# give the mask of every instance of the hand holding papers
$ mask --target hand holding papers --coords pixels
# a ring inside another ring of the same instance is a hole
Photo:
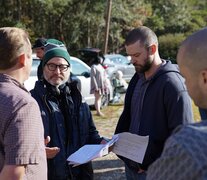
[[[86,145],[82,147],[77,151],[68,157],[67,161],[69,161],[69,164],[73,164],[75,166],[88,162],[96,158],[101,157],[108,154],[109,153],[108,151],[109,147],[113,145],[114,143],[114,146],[112,150],[115,154],[123,156],[136,162],[142,163],[145,154],[149,139],[149,136],[140,136],[126,132],[118,134],[117,134],[113,136],[111,140],[106,144],[92,145]]]
[[[68,157],[67,161],[69,161],[69,164],[73,164],[74,166],[78,166],[78,165],[86,163],[96,158],[101,157],[108,154],[108,148],[114,144],[118,139],[118,136],[116,135],[114,135],[112,139],[106,144],[92,145],[85,145],[79,149],[79,150],[72,154]]]

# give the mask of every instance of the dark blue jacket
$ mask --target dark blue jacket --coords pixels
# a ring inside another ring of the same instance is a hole
[[[149,142],[145,156],[142,164],[140,165],[129,160],[125,158],[121,157],[125,162],[132,169],[136,169],[140,166],[146,170],[150,164],[154,161],[160,156],[163,149],[164,144],[166,140],[177,126],[184,123],[193,122],[193,117],[191,100],[187,92],[183,77],[180,74],[178,70],[177,65],[172,64],[170,61],[166,61],[166,63],[154,76],[150,81],[144,96],[143,104],[139,104],[142,106],[141,120],[138,134],[144,136],[149,135]],[[131,119],[131,101],[134,89],[138,80],[139,80],[139,76],[136,72],[129,84],[126,94],[125,100],[124,109],[121,115],[116,128],[115,133],[129,132],[130,123]]]
[[[60,147],[60,152],[52,159],[48,160],[48,175],[49,179],[63,179],[72,175],[78,179],[92,179],[93,173],[92,167],[90,163],[74,168],[68,166],[66,160],[69,155],[76,151],[81,147],[86,144],[99,144],[102,139],[99,135],[93,122],[91,113],[89,107],[86,103],[82,102],[82,97],[79,91],[78,91],[76,82],[68,83],[60,89],[58,90],[54,87],[43,81],[37,81],[34,88],[31,93],[38,103],[40,108],[45,132],[45,136],[51,136],[51,141],[48,146],[51,147]]]

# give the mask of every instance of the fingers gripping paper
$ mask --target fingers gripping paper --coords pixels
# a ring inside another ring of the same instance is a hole
[[[86,163],[96,158],[98,158],[107,155],[109,152],[109,147],[110,147],[118,140],[118,136],[116,135],[114,135],[112,139],[107,143],[106,144],[92,145],[85,145],[79,149],[79,150],[72,154],[68,157],[67,162],[68,160],[70,165],[71,164],[75,166]]]
[[[75,166],[88,162],[96,158],[98,158],[108,154],[109,153],[109,149],[113,144],[112,152],[116,154],[127,158],[139,163],[142,163],[147,147],[149,139],[149,136],[140,136],[126,132],[118,134],[117,134],[113,136],[111,140],[106,144],[92,145],[85,145],[82,147],[77,151],[69,156],[67,160],[71,164]]]

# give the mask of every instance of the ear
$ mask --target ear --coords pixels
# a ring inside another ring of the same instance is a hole
[[[153,45],[149,46],[149,51],[150,55],[156,54],[155,53],[157,49],[156,45],[155,44],[151,44]]]
[[[20,55],[18,59],[19,59],[19,63],[22,67],[26,65],[26,60],[25,56],[27,55],[23,54],[21,55]]]

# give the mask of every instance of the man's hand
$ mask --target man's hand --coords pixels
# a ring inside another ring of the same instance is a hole
[[[103,138],[103,139],[100,144],[105,144],[109,142],[111,140],[107,138]],[[113,145],[108,148],[108,152],[111,152],[113,148],[114,145]]]
[[[46,153],[47,158],[50,159],[54,158],[56,155],[60,150],[60,148],[56,147],[45,147]],[[50,141],[50,136],[47,136],[46,140],[45,138],[45,145],[47,145]]]
[[[105,144],[109,142],[105,139],[103,139],[100,144]]]
[[[110,146],[108,151],[111,152],[112,152],[114,145],[114,144],[111,146]]]
[[[0,173],[0,180],[19,180],[24,178],[25,172],[25,166],[21,165],[17,166],[19,165],[4,165],[4,166]]]

